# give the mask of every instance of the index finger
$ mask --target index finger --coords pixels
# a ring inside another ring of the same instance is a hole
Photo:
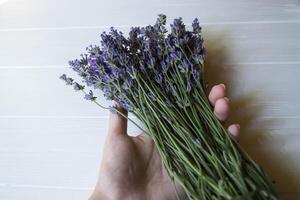
[[[127,134],[127,118],[126,118],[118,113],[119,112],[110,112],[109,117],[109,126],[108,133],[111,135],[118,135]],[[117,103],[118,102],[113,101],[113,104],[116,109],[120,112],[127,117],[128,115],[128,113],[126,109],[125,109]]]

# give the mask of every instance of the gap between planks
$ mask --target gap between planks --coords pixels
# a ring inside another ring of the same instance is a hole
[[[300,65],[300,61],[280,61],[276,62],[272,61],[267,61],[263,62],[244,62],[228,63],[224,65],[229,66],[233,66],[250,65]],[[29,66],[0,66],[0,70],[3,69],[53,69],[68,68],[71,66],[65,65],[38,65],[36,66],[33,65]]]
[[[91,191],[94,189],[91,187],[85,187],[61,186],[52,186],[40,185],[22,184],[0,183],[0,190],[1,188],[5,189],[14,188],[12,189],[19,188],[25,188],[38,189],[42,189],[59,190],[66,190],[87,191]]]
[[[113,27],[118,28],[130,28],[136,26],[147,26],[147,24],[144,24],[140,25],[119,25],[91,26],[75,26],[55,27],[38,27],[18,28],[6,28],[0,29],[0,32],[13,32],[34,31],[50,31],[54,30],[56,31],[67,30],[71,30],[92,29],[107,29],[113,26]],[[299,24],[300,20],[263,20],[259,21],[244,21],[218,22],[204,22],[200,24],[204,26],[219,25],[246,25],[267,24]],[[186,26],[191,26],[191,24],[187,22]]]
[[[97,116],[75,116],[77,115],[71,116],[66,115],[58,116],[53,115],[49,116],[45,115],[46,116],[39,116],[31,115],[33,116],[27,115],[2,115],[4,116],[0,116],[0,119],[39,119],[109,119],[109,115]],[[300,116],[282,116],[278,117],[270,116],[262,116],[259,118],[264,119],[300,119]],[[137,117],[133,116],[129,116],[130,119],[137,119]]]

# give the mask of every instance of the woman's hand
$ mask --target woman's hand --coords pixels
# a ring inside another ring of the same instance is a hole
[[[176,200],[176,192],[173,184],[162,164],[162,161],[153,141],[144,133],[136,137],[127,136],[127,120],[120,115],[111,113],[110,117],[108,134],[106,140],[103,153],[103,158],[101,163],[99,177],[94,191],[89,200],[124,200],[128,199],[133,200]],[[214,113],[220,121],[224,121],[228,118],[229,112],[229,100],[225,94],[225,85],[221,84],[213,87],[209,94],[209,99],[214,108]],[[236,140],[238,140],[240,126],[237,124],[233,124],[228,127],[229,131]],[[176,189],[179,193],[180,199],[186,199],[185,191],[176,182]],[[119,107],[119,111],[127,115],[127,111]]]

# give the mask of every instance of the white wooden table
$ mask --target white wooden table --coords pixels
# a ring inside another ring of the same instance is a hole
[[[133,25],[146,25],[154,22],[158,13],[166,13],[169,20],[181,16],[188,25],[197,16],[203,25],[208,53],[207,58],[207,76],[210,83],[226,82],[233,109],[230,122],[239,122],[242,126],[242,144],[252,157],[266,168],[275,181],[282,198],[291,200],[300,199],[300,105],[300,2],[296,0],[229,0],[225,1],[217,0],[113,0],[109,1],[99,0],[0,0],[0,178],[0,200],[21,200],[87,199],[96,180],[103,142],[106,134],[108,113],[83,100],[82,96],[63,84],[57,77],[62,73],[74,74],[67,66],[67,61],[77,57],[90,44],[98,44],[100,33],[112,25],[126,32]],[[137,134],[137,129],[130,125],[130,131]],[[110,103],[101,100],[105,105]]]

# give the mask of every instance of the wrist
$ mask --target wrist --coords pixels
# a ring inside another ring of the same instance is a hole
[[[102,193],[102,192],[94,190],[92,194],[89,198],[88,200],[106,200],[104,199],[110,200],[110,198],[109,198]]]
[[[101,190],[102,189],[96,188],[98,189],[95,189],[89,199],[90,200],[121,200],[119,199],[126,200],[134,200],[149,199],[144,192],[136,191],[137,190],[133,191],[110,191],[106,192]]]

